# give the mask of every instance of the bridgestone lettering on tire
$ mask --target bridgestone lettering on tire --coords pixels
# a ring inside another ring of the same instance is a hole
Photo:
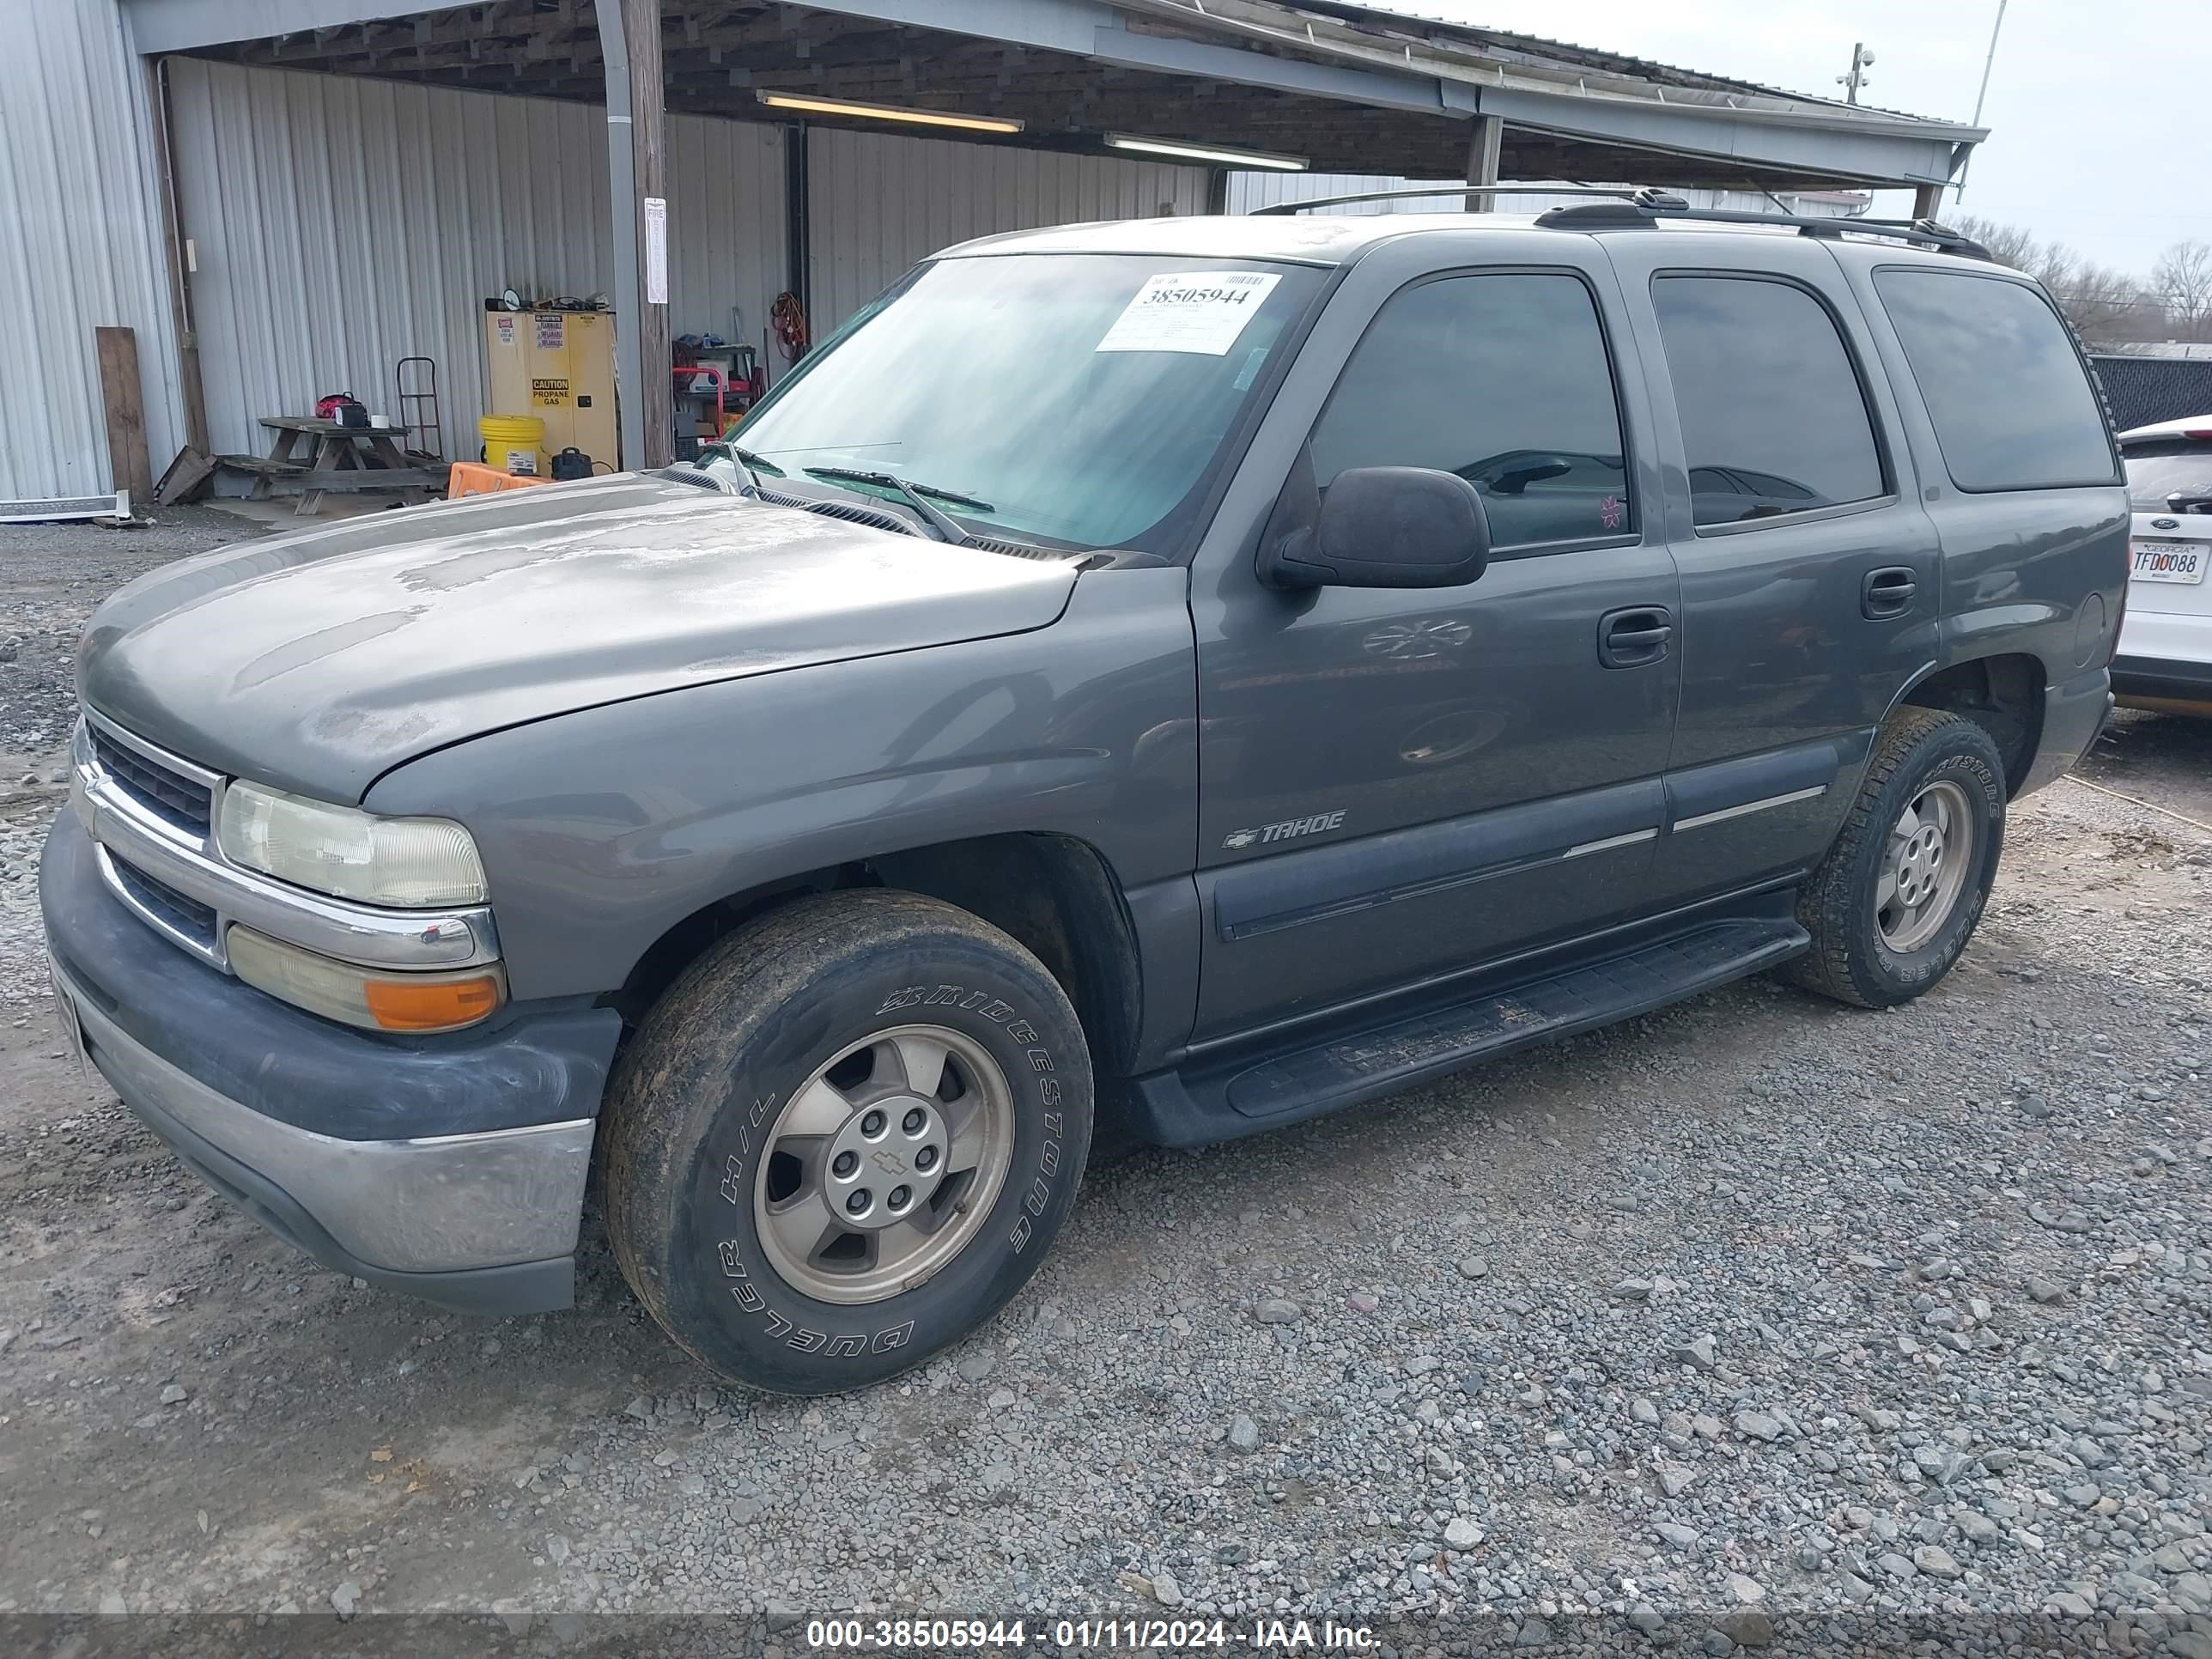
[[[1782,970],[1794,983],[1859,1006],[1890,1006],[1914,999],[1935,986],[1954,963],[1979,921],[1998,867],[2007,803],[2005,775],[1997,745],[1984,728],[1961,714],[1910,707],[1899,712],[1880,734],[1845,826],[1800,896],[1798,919],[1812,936],[1812,949]]]
[[[962,909],[910,893],[859,890],[802,899],[719,941],[681,976],[648,1014],[617,1067],[603,1129],[609,1229],[617,1262],[646,1308],[680,1346],[726,1376],[766,1390],[811,1395],[860,1387],[913,1366],[981,1324],[1017,1293],[1043,1258],[1072,1206],[1091,1146],[1093,1086],[1083,1032],[1060,985],[1018,942]]]

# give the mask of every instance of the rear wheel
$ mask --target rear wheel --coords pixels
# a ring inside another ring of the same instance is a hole
[[[803,899],[721,940],[673,985],[646,1018],[611,1085],[606,1132],[608,1224],[617,1261],[640,1298],[678,1344],[726,1376],[769,1390],[809,1395],[861,1386],[906,1369],[963,1336],[1006,1304],[1036,1270],[1070,1208],[1091,1143],[1091,1081],[1082,1031],[1060,986],[1018,943],[966,912],[915,895],[872,890]]]
[[[1863,1006],[1892,1006],[1923,994],[1950,970],[1980,919],[1998,866],[2006,805],[2005,774],[1995,741],[1979,724],[1954,713],[1914,708],[1899,711],[1879,737],[1856,801],[1843,830],[1800,896],[1799,920],[1813,936],[1813,948],[1783,971],[1801,986]]]

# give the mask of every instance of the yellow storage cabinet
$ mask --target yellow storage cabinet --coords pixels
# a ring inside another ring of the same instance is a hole
[[[534,416],[544,423],[544,446],[549,456],[571,446],[610,468],[621,466],[615,393],[615,317],[613,313],[543,310],[487,312],[484,318],[489,394],[487,412],[497,416]]]

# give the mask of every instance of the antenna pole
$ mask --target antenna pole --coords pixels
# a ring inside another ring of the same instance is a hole
[[[1997,6],[1971,125],[1979,127],[1990,77],[2008,0],[1997,0]],[[1971,150],[1961,166],[1960,176],[1954,189],[1954,202],[1961,198],[1973,155]]]

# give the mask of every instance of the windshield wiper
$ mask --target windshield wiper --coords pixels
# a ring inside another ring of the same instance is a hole
[[[957,492],[910,482],[888,471],[833,467],[808,467],[800,469],[810,477],[833,481],[866,483],[896,492],[915,511],[937,539],[956,544],[968,545],[974,540],[969,532],[927,500],[923,492],[984,512],[994,510],[990,504]]]
[[[994,504],[959,492],[926,483],[902,478],[885,471],[832,468],[801,468],[813,476],[872,483],[913,491],[984,513],[996,512]]]
[[[1042,544],[992,528],[993,535],[987,544],[924,499],[924,493],[969,506],[980,512],[996,511],[991,504],[957,492],[907,480],[890,472],[872,470],[821,467],[799,469],[809,476],[835,482],[868,483],[896,492],[915,511],[936,539],[959,545],[1034,549],[1039,555],[1054,551]]]

